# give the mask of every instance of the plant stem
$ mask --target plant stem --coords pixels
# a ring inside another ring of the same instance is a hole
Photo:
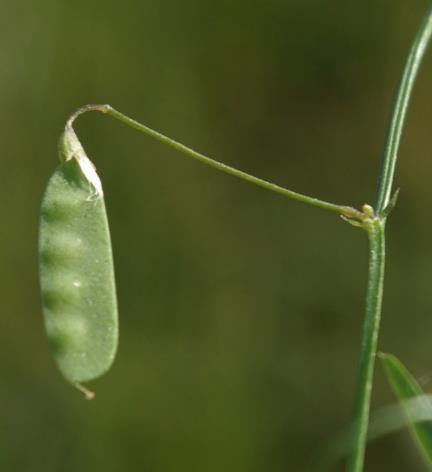
[[[413,88],[424,54],[432,36],[432,6],[426,13],[412,47],[407,61],[397,95],[387,136],[381,171],[378,182],[375,209],[376,217],[369,221],[365,220],[363,226],[368,232],[370,249],[368,283],[366,302],[366,311],[363,330],[354,413],[352,428],[352,447],[348,463],[348,472],[361,472],[363,469],[369,419],[370,404],[381,313],[385,259],[385,235],[384,226],[391,198],[394,176],[402,134],[410,98],[412,94]]]
[[[387,136],[381,171],[378,182],[375,208],[378,215],[381,215],[390,201],[394,176],[402,134],[409,102],[413,88],[423,57],[432,35],[432,5],[426,13],[409,54],[397,95]]]
[[[271,191],[289,198],[334,212],[338,213],[350,219],[362,219],[362,213],[350,206],[340,205],[328,202],[292,191],[229,166],[208,157],[146,126],[116,110],[109,105],[87,105],[79,109],[71,116],[67,122],[66,127],[71,127],[75,119],[80,115],[89,111],[98,111],[106,114],[139,131],[179,151],[183,154],[218,170],[236,177]]]
[[[352,443],[348,465],[348,472],[361,472],[363,468],[366,445],[374,370],[381,313],[384,277],[385,255],[385,238],[384,221],[379,217],[364,221],[364,227],[367,231],[369,242],[369,258],[368,281],[366,300],[366,307],[361,346],[360,361],[358,372],[357,386],[352,429]]]
[[[384,229],[386,217],[391,206],[391,196],[395,170],[402,133],[409,103],[413,88],[424,54],[432,36],[432,5],[425,14],[420,27],[409,54],[397,95],[388,131],[380,175],[378,181],[375,208],[376,217],[368,222],[364,221],[363,226],[368,232],[370,249],[368,283],[366,303],[366,311],[364,323],[354,411],[352,439],[352,447],[348,463],[348,472],[361,472],[363,468],[366,444],[373,376],[380,322],[384,276],[385,254],[385,233]]]

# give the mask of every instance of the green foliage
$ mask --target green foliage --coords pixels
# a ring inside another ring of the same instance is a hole
[[[56,357],[65,376],[73,382],[90,380],[99,375],[109,367],[115,352],[116,338],[105,337],[104,333],[114,327],[112,334],[116,330],[114,281],[108,231],[102,196],[94,179],[92,168],[86,161],[75,157],[71,160],[67,158],[53,176],[52,181],[65,194],[60,196],[51,215],[42,208],[41,233],[41,276],[46,324]],[[354,444],[351,470],[362,471],[368,424],[373,372],[380,320],[384,261],[384,224],[387,213],[399,143],[409,98],[424,48],[422,41],[426,39],[420,34],[420,40],[414,48],[413,60],[408,65],[409,74],[404,76],[401,91],[403,100],[396,107],[383,172],[379,186],[377,203],[370,213],[356,211],[350,207],[336,205],[291,191],[214,161],[135,122],[111,109],[111,115],[124,121],[183,152],[205,163],[225,172],[292,198],[337,212],[354,224],[363,227],[368,232],[370,243],[370,266],[366,313],[357,391]],[[89,277],[87,284],[93,288],[82,299],[76,298],[76,291],[71,288],[70,267],[75,267],[83,279]],[[81,223],[69,226],[74,230],[69,234],[58,233],[58,224],[66,214],[69,218],[77,208],[83,210]],[[76,234],[82,234],[89,249],[79,264],[73,265],[79,252],[76,246]],[[103,249],[110,262],[102,271],[97,273],[92,255]],[[106,303],[108,310],[101,312],[100,322],[108,313],[108,323],[96,323],[94,312],[89,309],[89,300],[101,306]],[[81,317],[77,324],[75,317],[66,316],[69,307],[77,308]],[[106,230],[103,237],[94,237],[95,225]],[[99,286],[101,275],[112,282],[106,286]],[[94,359],[89,364],[82,362],[82,353]],[[167,343],[163,339],[161,352],[165,359]],[[83,348],[82,344],[86,337],[94,341]],[[91,215],[90,201],[95,204],[92,209],[98,216]],[[56,242],[49,239],[57,233],[58,237]],[[180,178],[173,178],[177,188]],[[429,28],[424,28],[425,34],[430,34]],[[50,254],[50,244],[55,249]],[[221,428],[224,438],[226,428]],[[172,260],[167,256],[168,266]],[[255,331],[261,335],[260,327]],[[147,226],[140,224],[147,232]],[[140,282],[139,292],[144,284]],[[226,297],[230,304],[232,297]],[[60,354],[65,352],[63,360]]]
[[[426,461],[432,470],[432,403],[430,398],[425,395],[422,389],[416,380],[403,364],[394,355],[381,353],[380,356],[387,378],[394,393],[400,401],[407,416],[411,432],[424,456]],[[418,399],[418,403],[415,410],[406,401],[411,399]],[[429,419],[418,422],[419,410],[422,415]]]

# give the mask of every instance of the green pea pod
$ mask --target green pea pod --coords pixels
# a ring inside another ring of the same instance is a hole
[[[78,384],[95,379],[108,370],[114,360],[118,341],[118,321],[112,251],[108,223],[100,179],[71,127],[67,127],[60,140],[60,157],[62,161],[49,180],[43,199],[40,212],[39,249],[39,260],[40,282],[45,327],[54,357],[64,377],[86,393],[89,399],[92,394]]]

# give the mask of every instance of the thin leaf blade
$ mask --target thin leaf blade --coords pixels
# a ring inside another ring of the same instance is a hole
[[[422,397],[422,408],[432,415],[432,403],[429,398],[425,395],[422,389],[416,380],[404,365],[393,355],[381,353],[379,356],[383,365],[387,378],[392,389],[397,398],[401,401],[403,409],[407,417],[411,433],[428,466],[432,469],[432,421],[430,420],[419,422],[413,413],[411,409],[407,407],[406,402],[411,399],[417,397]]]

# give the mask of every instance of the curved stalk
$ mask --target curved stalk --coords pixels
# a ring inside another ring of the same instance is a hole
[[[373,380],[381,313],[384,277],[385,255],[385,233],[383,220],[378,217],[364,221],[363,227],[367,230],[369,242],[369,262],[365,317],[363,327],[359,368],[358,373],[357,386],[352,429],[352,443],[348,465],[348,472],[361,472],[363,468],[367,437]]]
[[[236,177],[286,197],[340,214],[349,219],[362,220],[362,213],[350,206],[340,205],[328,202],[292,191],[229,166],[206,156],[152,129],[127,116],[111,107],[110,105],[105,104],[103,105],[86,105],[77,110],[67,121],[66,128],[71,127],[75,119],[80,115],[89,111],[98,111],[106,114],[139,131],[175,149],[183,154],[218,170]]]

